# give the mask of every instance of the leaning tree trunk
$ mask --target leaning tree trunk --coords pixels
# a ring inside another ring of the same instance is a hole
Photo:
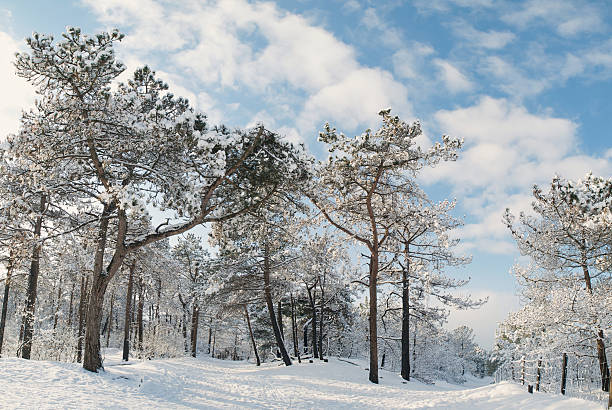
[[[40,269],[40,255],[42,244],[40,241],[43,215],[46,204],[46,196],[41,194],[40,205],[40,213],[36,220],[34,230],[34,244],[32,252],[30,269],[28,277],[28,284],[26,302],[23,318],[23,333],[22,358],[30,360],[33,334],[33,326],[37,293],[37,286]]]
[[[133,279],[135,268],[135,262],[132,263],[129,268],[129,274],[127,290],[125,311],[124,330],[123,352],[122,359],[124,361],[129,361],[130,339],[131,320],[132,302],[133,283]]]
[[[252,344],[253,349],[256,360],[256,366],[260,366],[261,362],[259,357],[256,343],[250,320],[250,318],[248,310],[248,307],[245,303],[244,308],[245,316],[247,323],[248,328],[250,337]]]
[[[13,267],[13,258],[11,255],[7,268],[7,275],[5,280],[4,293],[1,316],[0,317],[0,358],[2,351],[4,337],[7,313],[11,278]]]
[[[408,245],[406,245],[406,265],[402,271],[402,318],[401,341],[401,377],[410,382],[410,332],[409,325],[410,327],[409,312],[409,286],[408,273],[409,267],[408,250]]]
[[[263,278],[264,276],[264,294],[270,318],[277,345],[284,363],[287,366],[291,365],[292,363],[284,344],[274,311],[274,307],[270,287],[270,263],[268,254],[267,243],[266,245],[264,259]]]
[[[87,306],[86,322],[85,343],[83,366],[86,370],[94,371],[103,368],[102,363],[100,337],[100,330],[103,311],[104,297],[109,281],[107,275],[95,275],[90,292],[89,302]]]

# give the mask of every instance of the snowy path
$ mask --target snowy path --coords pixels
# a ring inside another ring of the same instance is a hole
[[[135,362],[128,365],[119,365],[119,361],[112,357],[106,360],[106,372],[96,375],[86,372],[75,364],[29,361],[14,358],[0,359],[0,377],[2,388],[0,403],[1,408],[281,408],[397,408],[420,409],[602,409],[597,403],[545,394],[528,395],[521,386],[506,383],[476,387],[457,386],[439,382],[434,387],[414,381],[404,385],[398,375],[383,371],[380,386],[373,385],[367,381],[367,372],[362,368],[333,359],[328,363],[317,362],[284,367],[271,363],[258,368],[251,364],[216,360],[207,358],[195,359],[188,358]]]

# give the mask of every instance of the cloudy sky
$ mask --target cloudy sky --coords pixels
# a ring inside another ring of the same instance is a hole
[[[450,326],[466,323],[476,329],[477,339],[487,347],[491,345],[496,322],[517,306],[513,276],[507,273],[518,257],[512,240],[500,222],[504,208],[528,209],[532,184],[545,184],[555,174],[577,179],[588,171],[605,176],[612,175],[612,142],[609,127],[612,116],[612,6],[606,1],[531,0],[520,2],[502,2],[494,0],[416,0],[412,1],[334,0],[308,1],[186,0],[179,2],[159,0],[82,0],[17,2],[0,0],[0,138],[17,129],[20,110],[33,102],[33,92],[13,74],[12,57],[32,31],[61,35],[66,25],[77,26],[90,33],[117,27],[127,35],[118,52],[130,71],[146,63],[171,85],[174,93],[186,97],[214,121],[241,128],[261,121],[295,141],[304,142],[314,154],[322,158],[323,150],[315,139],[326,120],[351,135],[377,125],[377,111],[388,106],[406,120],[420,119],[430,141],[444,134],[463,137],[466,145],[458,161],[425,172],[422,178],[426,190],[435,198],[458,198],[458,215],[465,216],[466,225],[459,233],[463,252],[474,255],[472,265],[455,273],[473,279],[466,292],[478,296],[491,296],[488,306],[477,312],[453,313]]]

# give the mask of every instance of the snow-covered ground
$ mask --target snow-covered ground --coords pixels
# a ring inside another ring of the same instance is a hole
[[[88,373],[75,364],[43,361],[30,361],[13,358],[0,359],[0,408],[221,408],[307,408],[330,409],[334,408],[487,409],[602,409],[601,405],[587,401],[546,394],[528,394],[522,386],[508,383],[482,385],[487,382],[472,378],[464,387],[440,382],[433,386],[414,381],[406,383],[396,374],[382,370],[380,385],[369,384],[363,364],[355,365],[331,358],[329,363],[320,362],[296,364],[290,367],[280,366],[276,363],[265,364],[258,368],[251,363],[223,361],[207,358],[186,358],[146,361],[134,361],[122,366],[118,352],[112,352],[105,360],[106,371],[99,374]]]

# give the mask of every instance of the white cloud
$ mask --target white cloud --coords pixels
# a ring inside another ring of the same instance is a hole
[[[0,140],[4,140],[7,134],[17,132],[19,127],[21,112],[31,106],[34,101],[34,90],[27,82],[16,75],[13,63],[15,56],[15,52],[19,51],[20,44],[5,32],[0,31],[0,88],[4,97],[0,99]]]
[[[484,59],[483,63],[480,70],[486,74],[492,75],[496,80],[497,86],[503,91],[512,96],[521,98],[527,96],[537,95],[549,86],[551,78],[534,78],[524,74],[517,68],[500,57],[496,56],[491,56]]]
[[[314,128],[319,129],[325,120],[350,130],[360,127],[370,127],[378,122],[378,112],[384,108],[391,107],[395,113],[406,119],[412,117],[412,110],[407,100],[407,89],[401,84],[395,81],[388,71],[377,69],[362,68],[352,72],[342,80],[322,89],[307,99],[304,109],[297,122],[299,128],[302,132]]]
[[[455,7],[469,8],[473,9],[484,8],[491,8],[494,4],[494,0],[416,0],[414,3],[416,8],[421,12],[438,11],[446,12]]]
[[[556,0],[529,0],[522,5],[519,10],[508,12],[501,17],[503,21],[521,28],[525,28],[531,24],[543,23],[552,27],[562,36],[569,37],[583,33],[604,31],[606,25],[601,18],[601,14],[594,4],[582,1]]]
[[[493,30],[485,31],[481,31],[476,29],[469,23],[463,20],[457,21],[451,26],[455,35],[469,42],[471,46],[489,49],[501,49],[511,42],[515,40],[516,36],[512,32],[506,31],[497,31]]]
[[[435,59],[434,64],[439,68],[440,74],[440,78],[443,82],[448,90],[453,93],[457,93],[471,90],[473,86],[466,76],[453,65],[447,61],[440,59]]]
[[[501,216],[507,206],[514,211],[528,210],[531,199],[531,187],[535,184],[546,185],[556,173],[568,178],[577,178],[592,170],[597,175],[608,175],[612,173],[612,163],[611,158],[587,156],[577,150],[577,124],[567,119],[554,117],[549,114],[532,114],[522,106],[503,99],[483,97],[475,105],[465,108],[438,111],[435,116],[439,128],[448,134],[465,138],[466,144],[457,162],[442,164],[423,173],[424,180],[428,182],[446,182],[452,186],[461,206],[472,216],[470,222],[460,230],[459,237],[466,239],[462,247],[466,250],[475,248],[495,253],[507,253],[516,248],[508,245],[511,241],[501,222]]]
[[[246,93],[251,97],[264,101],[267,105],[248,115],[251,122],[265,119],[256,117],[264,114],[276,120],[275,126],[298,129],[302,135],[316,131],[325,120],[334,121],[339,128],[353,129],[358,126],[371,123],[381,108],[391,106],[396,113],[411,114],[406,88],[394,79],[391,73],[382,69],[365,67],[357,61],[354,48],[337,39],[333,34],[302,16],[283,11],[271,2],[250,3],[244,0],[224,0],[206,3],[191,1],[180,11],[165,3],[141,0],[139,5],[126,5],[116,0],[88,1],[105,22],[124,22],[131,27],[127,37],[139,37],[126,44],[125,53],[149,58],[159,49],[167,51],[164,70],[175,72],[174,83],[181,86],[181,77],[190,79],[190,84],[207,89],[208,96],[221,95],[225,89]],[[143,19],[138,14],[139,7],[150,7],[149,18]],[[368,24],[380,23],[375,11],[370,8]],[[174,38],[185,36],[175,44],[168,45]],[[285,99],[288,94],[295,98],[291,101],[276,102]],[[304,111],[296,114],[288,105]],[[183,80],[183,89],[190,89]]]
[[[362,7],[361,6],[358,1],[354,0],[343,1],[343,9],[347,12],[354,12],[360,9]]]
[[[382,25],[382,21],[381,20],[378,16],[375,9],[373,8],[369,8],[365,10],[363,15],[361,21],[364,26],[369,29],[373,29],[381,26]]]
[[[392,57],[393,69],[394,72],[398,77],[412,79],[419,77],[427,58],[435,53],[434,49],[429,45],[417,42],[413,42],[410,46],[402,48],[395,52]]]

